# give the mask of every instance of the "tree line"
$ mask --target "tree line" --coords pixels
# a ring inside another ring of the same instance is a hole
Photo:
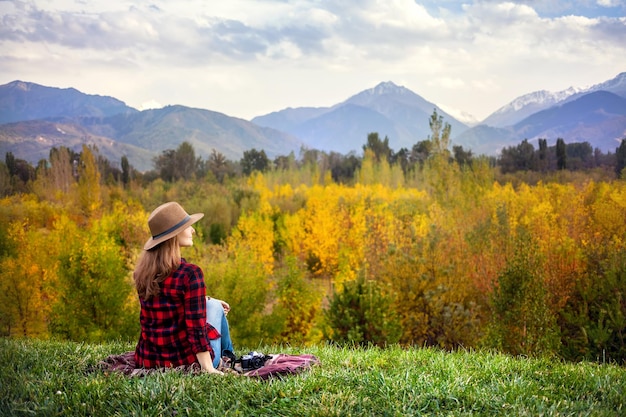
[[[369,134],[361,150],[373,152],[377,161],[385,160],[391,165],[398,165],[405,175],[420,169],[425,162],[437,154],[445,154],[450,163],[454,162],[461,166],[470,165],[477,159],[486,160],[506,177],[500,181],[507,181],[506,174],[521,172],[552,173],[563,170],[575,171],[604,170],[609,178],[612,171],[618,178],[626,166],[626,139],[621,140],[614,153],[604,153],[587,142],[565,143],[564,139],[558,137],[554,145],[549,146],[546,138],[537,139],[537,148],[526,139],[517,145],[504,147],[496,157],[475,156],[472,151],[450,143],[451,128],[435,110],[429,121],[433,134],[426,139],[416,142],[410,150],[404,147],[395,152],[390,146],[388,137],[381,139],[376,131]],[[97,164],[102,176],[108,184],[115,182],[128,186],[131,179],[144,185],[158,178],[166,182],[210,178],[221,183],[230,178],[241,178],[256,172],[292,169],[298,167],[315,165],[324,172],[328,171],[335,182],[352,183],[364,157],[353,152],[345,155],[337,152],[327,152],[303,147],[298,158],[292,153],[278,156],[271,160],[263,150],[251,149],[245,151],[240,161],[231,161],[214,149],[206,160],[196,154],[192,145],[185,141],[175,149],[166,149],[153,159],[154,169],[142,173],[134,169],[126,156],[122,157],[118,165],[99,155],[97,148],[90,148],[97,158]],[[27,184],[51,168],[54,160],[62,157],[72,162],[72,174],[77,177],[77,165],[81,159],[81,153],[62,147],[52,149],[48,160],[42,160],[34,167],[24,160],[16,158],[12,153],[6,153],[4,163],[0,160],[0,196],[29,190]]]

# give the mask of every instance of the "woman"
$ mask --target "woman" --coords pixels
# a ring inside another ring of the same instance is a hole
[[[134,271],[134,279],[141,306],[140,319],[141,333],[134,355],[136,367],[148,368],[188,366],[196,362],[200,364],[202,370],[210,373],[223,374],[217,369],[222,355],[226,350],[233,351],[227,322],[225,316],[230,309],[227,303],[206,296],[206,289],[201,268],[186,261],[181,255],[181,247],[189,247],[193,245],[194,224],[203,217],[204,213],[188,214],[177,202],[169,202],[158,207],[149,215],[148,224],[152,236],[146,243]]]

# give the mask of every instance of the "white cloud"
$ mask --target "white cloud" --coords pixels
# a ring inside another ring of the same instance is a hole
[[[157,101],[155,100],[150,100],[140,104],[137,109],[139,110],[158,109],[165,107]]]
[[[446,89],[453,89],[464,88],[466,85],[464,80],[460,78],[440,77],[434,79],[434,84],[438,86],[442,87]]]
[[[154,0],[150,2],[117,0],[111,1],[36,0],[28,2],[0,2],[0,83],[20,79],[62,87],[72,86],[89,93],[112,95],[136,107],[150,101],[201,107],[247,118],[286,107],[304,105],[331,105],[387,79],[402,84],[431,101],[471,112],[482,118],[519,95],[542,89],[557,91],[568,87],[602,82],[626,70],[626,18],[587,16],[578,10],[603,10],[591,1],[476,1],[348,0],[340,2],[328,0],[231,0],[222,2]],[[603,8],[625,8],[623,1],[603,0]]]
[[[599,6],[606,7],[616,7],[621,5],[622,7],[624,4],[624,2],[619,0],[598,0],[597,3]]]
[[[388,1],[378,1],[373,4],[372,7],[363,11],[362,15],[367,23],[374,27],[386,27],[407,29],[414,28],[428,29],[440,26],[441,22],[431,16],[423,6],[412,0],[390,0]]]

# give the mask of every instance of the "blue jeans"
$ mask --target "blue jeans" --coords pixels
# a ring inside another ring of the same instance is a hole
[[[207,322],[215,328],[220,333],[221,337],[214,340],[210,340],[210,345],[214,352],[215,356],[213,363],[217,369],[224,351],[229,350],[234,353],[234,350],[230,335],[229,327],[223,307],[219,300],[211,298],[206,301],[206,310]]]

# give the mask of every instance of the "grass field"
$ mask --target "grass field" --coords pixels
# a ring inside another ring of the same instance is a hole
[[[263,381],[236,375],[214,376],[164,372],[136,378],[102,372],[95,365],[107,356],[134,349],[129,343],[87,344],[33,340],[0,339],[0,411],[2,416],[52,416],[63,415],[96,416],[393,416],[417,415],[612,416],[626,415],[626,368],[605,364],[582,363],[574,364],[552,359],[516,358],[499,354],[464,351],[449,353],[433,349],[371,348],[342,348],[323,346],[302,348],[286,347],[254,348],[265,353],[312,353],[320,359],[321,365],[299,375]]]

